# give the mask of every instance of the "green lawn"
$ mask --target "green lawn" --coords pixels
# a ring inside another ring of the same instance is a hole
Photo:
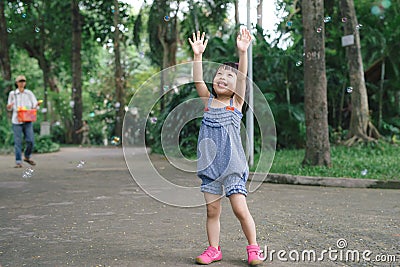
[[[378,145],[374,144],[370,145],[361,145],[353,147],[335,146],[331,147],[332,168],[322,167],[302,167],[301,164],[305,154],[305,150],[277,150],[275,156],[272,166],[269,172],[287,174],[308,176],[327,177],[340,177],[363,178],[385,180],[400,180],[400,146],[383,143],[379,143]],[[266,171],[261,162],[257,171],[261,172]],[[258,160],[256,155],[255,162]]]

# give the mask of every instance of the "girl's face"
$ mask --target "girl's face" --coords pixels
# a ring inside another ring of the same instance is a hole
[[[218,70],[214,78],[213,83],[213,88],[217,95],[231,96],[234,92],[236,85],[237,74],[236,73],[233,68],[224,66],[221,66]]]

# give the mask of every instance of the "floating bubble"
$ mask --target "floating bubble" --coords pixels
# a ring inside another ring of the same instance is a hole
[[[318,27],[316,31],[318,32],[316,33],[321,33],[322,31],[322,27]]]
[[[120,137],[114,136],[113,136],[111,140],[111,144],[114,145],[119,145],[120,143]]]
[[[10,33],[12,32],[12,29],[11,28],[7,28],[7,32]]]
[[[40,28],[39,27],[35,27],[35,32],[38,33],[40,32]]]
[[[258,14],[257,17],[257,19],[261,19],[262,17],[262,15]]]
[[[151,123],[154,124],[157,122],[157,117],[151,117],[150,120]]]
[[[27,15],[25,13],[21,15],[22,18],[26,18]]]
[[[85,164],[86,162],[82,160],[80,161],[79,161],[78,165],[75,167],[79,168],[82,168]]]
[[[328,16],[326,17],[325,17],[323,21],[325,22],[323,23],[326,23],[331,22],[331,18],[332,17]]]
[[[347,87],[346,90],[347,93],[352,93],[353,89],[353,87]]]
[[[346,17],[342,17],[341,21],[344,23],[346,23],[347,22],[347,18]]]
[[[372,6],[371,9],[371,13],[374,15],[380,15],[381,13],[381,9],[377,6]]]
[[[164,21],[168,22],[170,20],[170,16],[166,15],[165,17],[164,15]]]
[[[296,64],[297,68],[298,67],[302,65],[302,61],[297,61]]]
[[[366,174],[367,176],[368,170],[367,169],[363,169],[361,172],[361,175],[365,176]]]
[[[364,26],[362,24],[360,24],[356,25],[356,28],[354,29],[359,30]]]
[[[381,2],[381,6],[386,9],[387,7],[388,9],[391,5],[391,1],[389,0],[384,0]]]
[[[31,178],[33,176],[34,170],[35,169],[33,169],[29,167],[30,168],[28,168],[23,172],[22,177],[23,178],[28,179],[26,178]]]
[[[292,27],[292,21],[289,21],[286,23],[287,27]]]
[[[139,51],[139,56],[140,58],[144,58],[144,52],[142,50],[140,53]]]

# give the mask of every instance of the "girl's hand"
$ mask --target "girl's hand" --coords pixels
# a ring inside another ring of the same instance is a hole
[[[251,42],[252,38],[252,37],[248,29],[246,28],[242,28],[241,33],[238,35],[237,40],[237,47],[239,52],[246,52]]]
[[[197,36],[194,32],[193,35],[193,39],[192,41],[189,37],[188,39],[194,53],[196,55],[202,54],[205,50],[208,42],[208,39],[204,40],[205,35],[204,31],[201,36],[200,38],[200,31],[197,31]]]

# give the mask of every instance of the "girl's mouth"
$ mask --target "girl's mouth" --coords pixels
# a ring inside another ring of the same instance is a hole
[[[217,83],[218,87],[222,88],[227,89],[227,83],[225,82],[220,81]]]

